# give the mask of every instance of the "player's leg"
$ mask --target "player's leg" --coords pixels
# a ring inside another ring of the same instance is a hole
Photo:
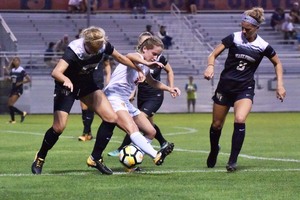
[[[150,143],[151,143],[153,138],[155,137],[156,133],[156,131],[154,127],[146,116],[142,111],[141,113],[133,117],[134,120],[138,127],[140,131],[144,133],[145,136],[149,142]],[[164,151],[164,157],[168,155],[173,151],[174,145],[174,144],[169,143],[160,149]]]
[[[246,98],[238,100],[234,104],[234,129],[232,137],[231,151],[228,163],[226,167],[228,172],[235,171],[236,169],[236,165],[239,153],[240,153],[244,141],[245,135],[245,128],[246,128],[245,124],[247,117],[251,110],[252,106],[252,100],[247,98]]]
[[[120,154],[119,153],[124,146],[125,148],[125,146],[130,144],[131,142],[130,136],[127,134],[125,134],[124,138],[120,146],[115,150],[108,153],[108,156],[116,157]]]
[[[215,103],[213,105],[213,120],[209,131],[210,145],[210,151],[209,155],[207,159],[207,165],[209,168],[213,168],[215,166],[220,147],[219,145],[219,141],[221,134],[222,129],[225,119],[230,108],[229,106],[220,105]]]
[[[155,134],[155,130],[153,129],[154,130],[154,134],[149,133],[149,137],[144,137],[139,131],[139,129],[137,125],[131,115],[125,110],[119,110],[118,112],[117,110],[118,120],[118,125],[129,135],[132,142],[136,145],[141,148],[142,151],[148,155],[153,158],[155,158],[157,151],[152,147],[151,142]],[[148,122],[150,121],[146,120],[146,124]]]
[[[154,115],[159,109],[161,106],[163,102],[163,96],[144,99],[138,97],[138,103],[137,101],[138,109],[142,110],[141,114],[145,115],[153,126],[154,126],[155,130],[156,130],[155,139],[157,139],[160,144],[161,147],[165,147],[167,145],[172,144],[174,148],[174,144],[172,143],[168,143],[166,139],[163,136],[159,127],[155,124],[153,119]]]
[[[116,125],[117,120],[117,116],[108,100],[105,95],[101,90],[97,90],[80,99],[84,103],[87,105],[90,110],[92,110],[103,120],[101,124],[98,129],[95,142],[94,147],[91,154],[87,160],[87,165],[94,168],[98,169],[101,173],[110,175],[113,171],[105,165],[103,161],[102,154],[107,145],[112,137],[113,131]]]
[[[43,165],[48,152],[55,144],[58,140],[60,135],[61,135],[65,128],[67,123],[68,115],[74,103],[75,99],[73,95],[71,94],[67,94],[67,95],[63,92],[63,88],[59,89],[57,88],[55,89],[54,106],[54,117],[52,126],[46,132],[39,151],[37,153],[31,168],[33,174],[41,174]]]
[[[54,119],[52,127],[47,130],[44,136],[40,149],[37,153],[31,168],[33,174],[41,174],[43,165],[44,163],[49,150],[55,145],[66,126],[67,123],[68,113],[63,111],[55,111],[54,114]]]
[[[125,121],[124,125],[129,127],[122,127],[121,123],[120,122],[120,127],[127,132],[130,136],[131,141],[136,145],[143,151],[151,157],[152,157],[155,164],[157,165],[161,165],[167,155],[166,150],[167,152],[167,148],[163,149],[161,149],[157,152],[152,146],[150,143],[152,138],[155,136],[150,134],[150,132],[145,134],[149,136],[148,137],[147,139],[140,133],[138,128],[135,122],[134,121],[133,117],[139,116],[141,113],[141,111],[133,106],[129,101],[130,100],[126,100],[124,101],[118,102],[119,108],[114,108],[118,115],[119,119],[125,119]],[[146,126],[152,130],[154,129],[146,117],[144,117],[143,120],[144,123],[149,124]],[[126,117],[120,116],[124,114],[124,115]],[[144,131],[148,131],[145,129],[144,127]],[[111,102],[113,105],[112,101]]]
[[[23,112],[19,110],[19,109],[14,106],[14,105],[17,101],[19,99],[19,95],[17,94],[13,94],[9,96],[7,105],[8,105],[10,115],[11,119],[9,122],[11,123],[15,123],[15,113],[17,113],[21,115],[23,115]]]
[[[80,101],[80,103],[82,111],[82,117],[83,127],[83,131],[82,135],[78,137],[78,140],[81,141],[85,141],[92,140],[91,126],[94,118],[94,112],[89,109],[88,108],[84,103]]]

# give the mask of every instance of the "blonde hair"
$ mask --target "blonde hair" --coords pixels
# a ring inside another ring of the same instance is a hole
[[[105,33],[104,29],[103,29],[99,27],[92,26],[82,30],[80,34],[80,37],[83,38],[85,43],[90,43],[103,42],[107,41],[106,33]]]
[[[139,49],[141,44],[147,39],[149,39],[147,38],[154,36],[149,32],[143,32],[139,35],[138,40],[138,44],[136,48],[138,50]]]
[[[159,38],[156,36],[150,36],[150,37],[143,41],[138,47],[137,51],[141,53],[142,53],[142,50],[144,47],[148,49],[152,49],[155,47],[153,46],[158,46],[162,48],[163,49],[164,49],[164,45],[160,38]]]
[[[260,24],[265,21],[264,13],[264,9],[260,7],[253,7],[252,9],[248,10],[245,11],[244,14],[252,17],[253,18]]]

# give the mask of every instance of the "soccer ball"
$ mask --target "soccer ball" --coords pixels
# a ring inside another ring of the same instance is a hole
[[[143,160],[143,154],[139,147],[136,146],[132,144],[131,144],[122,148],[122,149],[119,154],[119,160],[125,167],[130,168],[131,168],[138,164],[141,164]]]

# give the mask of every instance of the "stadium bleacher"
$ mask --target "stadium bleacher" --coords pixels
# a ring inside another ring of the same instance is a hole
[[[80,28],[84,28],[88,24],[103,27],[106,31],[109,39],[112,43],[121,53],[125,54],[134,50],[137,38],[140,32],[144,31],[147,24],[151,24],[154,32],[158,32],[158,25],[166,25],[168,32],[172,35],[174,42],[173,47],[163,53],[167,56],[174,70],[176,77],[176,84],[182,90],[183,94],[180,98],[173,100],[166,95],[166,102],[173,101],[175,104],[164,104],[160,111],[163,112],[186,112],[186,105],[184,87],[188,75],[193,75],[199,85],[197,110],[205,112],[211,111],[211,102],[210,98],[215,87],[218,76],[222,69],[222,65],[226,56],[226,51],[218,58],[219,65],[216,69],[216,80],[209,82],[202,79],[202,73],[206,66],[206,60],[209,53],[216,44],[225,36],[235,31],[239,31],[240,14],[216,13],[212,14],[206,13],[201,13],[193,16],[185,14],[180,15],[172,13],[148,13],[146,19],[135,19],[129,14],[100,14],[92,15],[89,21],[84,14],[75,14],[66,19],[66,13],[0,13],[18,40],[18,53],[22,52],[24,56],[22,60],[23,64],[30,62],[38,67],[29,72],[33,79],[30,95],[26,100],[41,98],[35,91],[45,92],[45,98],[40,101],[42,105],[35,104],[30,103],[30,113],[41,112],[41,106],[43,106],[46,113],[52,112],[52,107],[45,109],[44,105],[52,105],[52,97],[51,99],[53,81],[49,76],[51,69],[44,68],[42,58],[48,42],[60,39],[64,34],[68,34],[70,39],[74,38]],[[292,83],[287,85],[287,89],[291,88],[293,95],[298,97],[300,93],[298,77],[300,73],[298,64],[300,60],[299,52],[295,48],[296,44],[283,44],[280,34],[269,29],[267,22],[260,29],[259,34],[269,42],[275,48],[281,59],[285,68],[285,75],[292,75],[285,83]],[[265,58],[258,70],[257,79],[257,84],[261,90],[256,90],[257,95],[253,111],[300,110],[300,107],[295,109],[296,100],[291,99],[281,107],[274,109],[275,94],[270,87],[270,80],[274,78],[274,70],[272,64]],[[80,112],[79,105],[77,110],[73,110],[73,112]],[[47,90],[42,89],[47,85]],[[272,104],[266,103],[271,100]],[[26,91],[24,97],[26,99]]]

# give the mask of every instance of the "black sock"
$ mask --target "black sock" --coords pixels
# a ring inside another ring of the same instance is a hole
[[[103,120],[101,124],[99,127],[96,138],[96,141],[91,155],[95,159],[93,160],[98,160],[102,158],[102,154],[104,150],[109,142],[113,134],[113,131],[116,125],[115,123],[111,123],[104,121]]]
[[[122,151],[120,150],[127,145],[129,145],[131,142],[130,136],[127,134],[126,134],[121,145],[119,146],[118,151]]]
[[[219,141],[222,129],[219,130],[213,129],[212,125],[210,128],[209,134],[210,132],[210,140],[211,152],[215,152],[219,151]]]
[[[9,108],[8,106],[10,115],[12,121],[15,121],[14,108],[13,106],[9,106]]]
[[[45,159],[49,150],[53,147],[59,138],[59,137],[61,133],[56,133],[53,128],[52,126],[51,128],[46,131],[48,132],[46,132],[43,140],[42,145],[38,153],[38,157]]]
[[[243,144],[245,136],[245,123],[234,123],[234,129],[232,137],[231,154],[230,153],[229,163],[236,163],[237,161],[237,159]]]
[[[94,112],[89,110],[89,109],[87,110],[82,110],[82,119],[84,127],[83,132],[83,134],[87,134],[91,133],[91,127],[94,117]]]
[[[160,144],[161,147],[166,141],[164,137],[163,137],[161,132],[159,128],[155,123],[154,126],[154,127],[156,131],[155,139],[157,139]]]

